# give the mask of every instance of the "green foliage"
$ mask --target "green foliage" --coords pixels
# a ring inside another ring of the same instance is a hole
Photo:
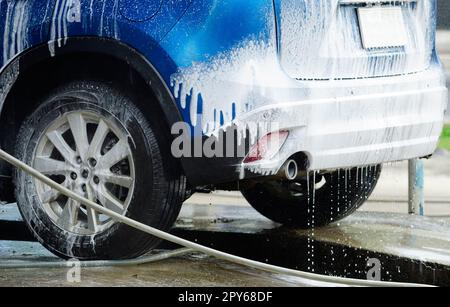
[[[450,150],[450,125],[446,125],[444,128],[440,141],[439,146],[441,149]]]

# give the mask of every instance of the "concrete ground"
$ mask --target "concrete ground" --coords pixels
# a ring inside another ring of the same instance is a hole
[[[184,204],[183,208],[174,233],[185,238],[235,254],[264,262],[323,274],[365,279],[368,258],[382,259],[384,271],[383,280],[421,283],[450,286],[450,188],[450,175],[446,173],[450,168],[450,154],[440,152],[426,163],[426,217],[407,216],[407,163],[400,163],[386,166],[373,196],[357,213],[337,224],[310,232],[283,228],[258,214],[238,192],[228,192],[220,191],[209,194],[196,194]],[[69,283],[66,277],[68,269],[30,269],[0,270],[0,286],[212,286],[252,286],[256,287],[273,286],[307,286],[328,285],[284,275],[269,274],[197,254],[193,254],[151,264],[122,268],[82,268],[82,283]],[[0,209],[0,265],[6,261],[56,261],[57,259],[36,242],[30,242],[28,238],[16,237],[11,232],[26,232],[15,205],[2,205]]]
[[[244,257],[285,267],[329,275],[366,279],[368,259],[379,259],[382,264],[383,280],[389,281],[410,282],[446,286],[450,285],[450,218],[445,216],[435,217],[416,217],[403,214],[360,211],[340,222],[311,232],[285,228],[264,218],[249,206],[235,193],[220,192],[212,195],[196,195],[184,205],[175,229],[175,234],[193,241]],[[9,228],[6,222],[21,224],[17,209],[14,205],[4,205],[0,212],[0,260],[0,286],[184,286],[226,286],[258,287],[273,286],[333,286],[285,275],[265,273],[198,254],[194,254],[149,264],[127,267],[85,268],[81,269],[81,283],[72,283],[67,280],[68,268],[46,269],[1,269],[1,264],[13,261],[59,261],[37,242],[4,240]],[[171,248],[165,244],[162,248]]]
[[[55,287],[81,287],[104,286],[158,287],[162,286],[181,287],[293,287],[301,286],[306,287],[321,285],[327,285],[290,276],[267,273],[237,265],[195,253],[149,264],[123,267],[83,268],[81,272],[81,282],[69,282],[67,276],[70,268],[38,269],[2,269],[1,264],[15,262],[56,262],[60,260],[46,250],[42,245],[22,235],[27,230],[23,224],[15,204],[9,204],[0,206],[0,287],[27,287],[32,286]],[[191,219],[190,213],[181,215],[186,219]],[[11,232],[19,230],[20,234]]]
[[[312,286],[316,284],[298,278],[262,272],[197,254],[193,254],[145,265],[127,267],[83,268],[81,272],[81,283],[69,282],[67,278],[68,269],[64,268],[48,269],[22,269],[0,270],[0,287],[31,287],[35,286],[46,287],[91,287],[102,286],[139,287],[212,287],[216,286],[225,287],[277,287]],[[47,256],[49,260],[56,261],[45,249],[35,242],[24,242],[0,241],[0,261],[6,261],[6,259],[24,259],[28,261],[40,261]]]

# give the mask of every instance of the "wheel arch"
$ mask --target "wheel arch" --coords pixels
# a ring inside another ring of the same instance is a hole
[[[174,98],[162,76],[147,58],[131,47],[115,40],[93,37],[76,37],[68,39],[62,47],[57,49],[57,53],[52,57],[49,52],[47,44],[40,45],[23,53],[10,62],[0,75],[0,147],[12,153],[17,134],[22,122],[36,106],[38,102],[27,98],[32,98],[30,92],[40,91],[44,93],[47,87],[55,86],[58,79],[79,78],[89,72],[104,77],[106,81],[111,78],[131,84],[139,96],[151,94],[153,99],[147,99],[139,105],[148,116],[156,111],[160,113],[157,117],[170,137],[170,128],[173,124],[183,120]],[[8,179],[11,173],[11,168],[0,161],[0,199],[11,200],[12,187]],[[168,66],[176,65],[166,56],[161,56],[158,60],[165,60]]]

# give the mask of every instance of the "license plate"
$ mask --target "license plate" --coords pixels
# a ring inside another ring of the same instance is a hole
[[[373,7],[371,8],[358,8],[358,15],[360,30],[363,46],[366,49],[386,48],[395,47],[401,47],[407,45],[407,33],[402,10],[400,7]]]

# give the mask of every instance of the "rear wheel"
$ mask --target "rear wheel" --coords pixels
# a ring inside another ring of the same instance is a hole
[[[241,183],[241,192],[250,204],[259,212],[266,217],[281,224],[303,228],[320,227],[342,219],[356,211],[367,199],[375,188],[381,172],[381,166],[372,166],[367,168],[337,171],[323,174],[313,174],[303,180],[291,181],[275,180],[269,181],[262,179],[251,180]]]
[[[16,156],[47,176],[82,196],[118,213],[162,230],[169,230],[178,215],[184,195],[185,181],[176,163],[171,160],[163,133],[157,129],[158,125],[147,119],[136,106],[132,95],[124,90],[118,90],[106,84],[97,82],[74,82],[55,90],[28,119],[21,128],[16,147]],[[14,177],[18,205],[25,221],[37,239],[55,254],[64,258],[77,258],[85,260],[102,259],[118,259],[136,257],[148,251],[159,243],[158,239],[111,220],[108,216],[98,213],[82,204],[68,198],[22,172],[16,171]]]

